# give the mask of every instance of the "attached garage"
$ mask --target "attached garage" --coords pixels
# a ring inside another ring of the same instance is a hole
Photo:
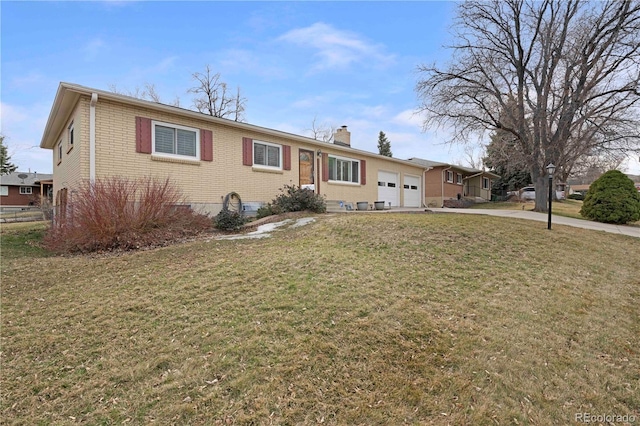
[[[393,207],[398,207],[400,199],[399,184],[398,174],[390,172],[380,171],[378,173],[378,197],[377,201],[384,201],[387,208],[390,204]]]
[[[421,207],[421,193],[420,184],[421,178],[418,176],[404,175],[404,182],[403,187],[404,195],[404,207]]]

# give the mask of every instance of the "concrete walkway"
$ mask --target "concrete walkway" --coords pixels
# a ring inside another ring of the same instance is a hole
[[[597,222],[566,217],[562,216],[552,215],[552,230],[554,225],[562,225],[626,235],[638,238],[640,238],[640,227],[608,224]],[[548,214],[529,211],[513,210],[472,209],[434,208],[427,209],[437,213],[477,214],[493,216],[506,217],[544,222],[546,223],[548,219]],[[398,209],[394,211],[399,211],[403,209]]]

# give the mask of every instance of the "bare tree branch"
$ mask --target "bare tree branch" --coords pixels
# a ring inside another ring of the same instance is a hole
[[[325,123],[317,124],[317,116],[315,116],[311,124],[311,128],[305,130],[311,133],[311,137],[316,140],[329,143],[333,142],[334,134],[336,130],[336,126],[330,125]]]
[[[537,189],[536,210],[546,211],[545,188],[547,183],[545,166],[552,161],[557,167],[558,176],[569,176],[580,159],[596,155],[602,157],[603,153],[640,151],[640,3],[636,1],[585,2],[578,0],[493,0],[463,2],[458,7],[457,28],[457,43],[451,47],[453,55],[451,62],[445,69],[432,65],[417,68],[422,76],[415,87],[421,101],[420,110],[425,114],[424,127],[449,126],[454,128],[452,142],[460,142],[479,132],[499,130],[511,135],[510,149],[523,156]]]
[[[229,94],[227,84],[221,80],[220,73],[212,73],[210,66],[206,65],[204,73],[195,72],[192,76],[196,83],[196,85],[187,91],[194,94],[193,103],[194,108],[200,112],[221,118],[231,118],[237,121],[244,121],[244,114],[246,103],[246,99],[241,96],[239,87],[235,96]]]

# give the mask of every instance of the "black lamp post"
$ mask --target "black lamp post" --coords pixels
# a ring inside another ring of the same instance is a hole
[[[546,167],[547,173],[548,171],[549,183],[548,208],[548,230],[551,230],[552,201],[553,197],[553,175],[555,171],[556,167],[551,163]]]

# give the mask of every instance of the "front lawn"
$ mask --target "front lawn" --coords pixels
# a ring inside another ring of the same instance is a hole
[[[577,413],[632,415],[640,419],[640,280],[640,252],[635,238],[559,226],[549,233],[544,223],[472,215],[366,214],[322,215],[312,225],[275,232],[271,238],[247,240],[204,240],[146,251],[97,256],[57,257],[22,249],[21,242],[37,239],[33,234],[8,240],[2,235],[2,286],[0,416],[3,424],[438,424],[571,424]]]
[[[520,201],[510,202],[512,201],[505,201],[503,202],[494,202],[478,203],[473,206],[474,209],[491,209],[514,210],[520,210],[533,211],[535,204],[533,201],[524,202]],[[553,214],[582,219],[584,219],[579,213],[582,206],[582,201],[574,200],[570,200],[562,200],[554,201],[552,205],[552,210]]]

